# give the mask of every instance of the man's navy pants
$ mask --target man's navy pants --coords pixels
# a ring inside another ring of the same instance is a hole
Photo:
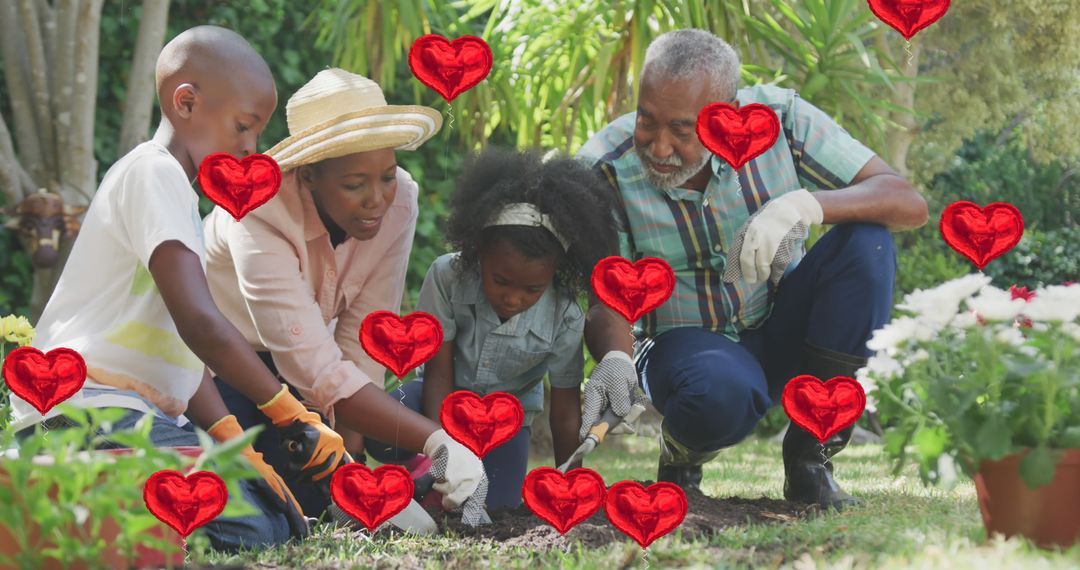
[[[826,350],[857,357],[871,356],[865,344],[874,330],[884,325],[889,318],[896,270],[896,255],[892,237],[882,225],[855,223],[837,225],[820,238],[792,272],[780,282],[770,316],[759,328],[743,331],[738,342],[699,328],[677,328],[642,342],[635,360],[642,384],[675,439],[693,451],[710,451],[734,445],[746,437],[773,404],[778,402],[786,381],[800,374],[804,343]]]

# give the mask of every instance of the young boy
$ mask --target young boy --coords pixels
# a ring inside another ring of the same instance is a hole
[[[153,139],[136,147],[109,169],[89,207],[83,227],[55,290],[40,319],[35,346],[44,351],[63,346],[77,350],[85,359],[89,375],[83,390],[67,401],[75,406],[130,410],[114,429],[129,427],[147,412],[154,414],[151,441],[160,446],[199,445],[188,418],[220,442],[238,437],[243,431],[225,406],[207,371],[208,367],[251,400],[278,427],[307,443],[301,448],[300,475],[327,478],[344,457],[343,440],[306,409],[272,375],[238,331],[219,312],[210,295],[205,275],[205,256],[197,194],[190,186],[204,157],[214,152],[227,152],[240,157],[256,152],[256,140],[277,106],[276,86],[266,63],[240,35],[222,28],[204,25],[183,32],[164,47],[157,61],[156,84],[163,118]],[[244,495],[262,514],[238,519],[219,519],[205,526],[213,546],[224,549],[274,544],[307,534],[307,519],[279,475],[250,447],[243,453],[263,478],[243,482]],[[55,408],[43,417],[26,403],[13,396],[14,429],[32,432],[37,423],[47,430],[71,425]]]

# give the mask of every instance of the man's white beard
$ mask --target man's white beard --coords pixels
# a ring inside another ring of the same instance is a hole
[[[705,167],[711,157],[709,152],[703,152],[701,158],[695,163],[685,167],[682,160],[677,155],[673,154],[665,160],[660,160],[655,157],[646,149],[640,147],[635,144],[634,149],[638,155],[641,162],[644,174],[651,184],[660,188],[675,188],[681,186]],[[671,165],[677,167],[674,171],[667,173],[657,172],[650,167],[654,164],[659,165]]]

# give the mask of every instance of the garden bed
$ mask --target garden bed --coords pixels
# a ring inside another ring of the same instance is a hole
[[[630,540],[610,523],[602,510],[589,519],[579,524],[563,536],[523,505],[519,508],[490,512],[493,524],[477,528],[471,528],[461,523],[459,518],[450,516],[435,516],[442,532],[450,532],[465,541],[493,541],[505,547],[523,547],[534,550],[563,549],[575,542],[585,547],[598,547],[623,540]],[[817,511],[814,506],[767,498],[748,499],[739,497],[719,498],[709,497],[699,492],[688,492],[689,513],[675,532],[681,533],[684,540],[709,537],[729,527],[753,523],[787,523],[797,521]],[[643,481],[647,487],[652,481]]]

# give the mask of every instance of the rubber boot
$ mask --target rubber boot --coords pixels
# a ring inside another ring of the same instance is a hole
[[[831,508],[840,509],[862,503],[841,489],[833,476],[833,466],[831,458],[844,448],[850,439],[854,426],[849,427],[820,444],[814,436],[790,422],[783,441],[783,458],[785,470],[784,496],[787,500],[815,504],[827,509]],[[856,371],[867,363],[867,359],[820,348],[807,343],[804,347],[802,373],[813,375],[825,382],[836,376],[854,377]]]
[[[662,425],[660,441],[660,455],[657,476],[657,481],[663,481],[675,483],[685,491],[695,491],[700,493],[700,485],[702,480],[703,464],[714,458],[719,454],[719,450],[699,452],[693,451],[672,438],[665,421]]]

